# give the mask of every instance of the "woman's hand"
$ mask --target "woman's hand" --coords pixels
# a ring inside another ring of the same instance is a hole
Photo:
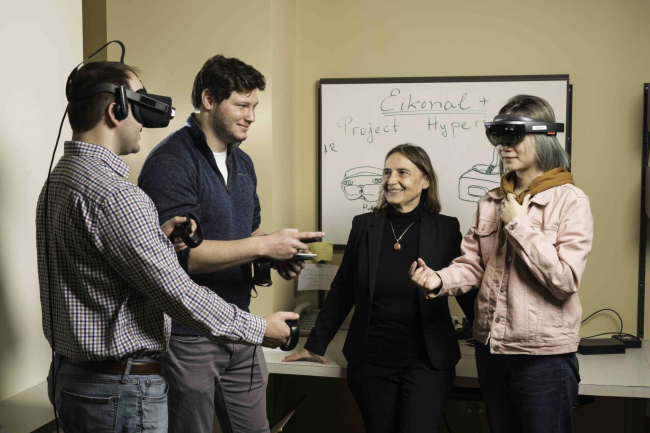
[[[442,282],[438,274],[427,266],[425,262],[419,257],[417,261],[413,263],[409,270],[409,275],[414,284],[421,289],[427,299],[433,298],[434,292],[442,286]]]
[[[185,217],[176,216],[165,222],[161,227],[161,229],[165,235],[168,239],[172,234],[175,227],[180,224],[185,222],[188,219]],[[181,238],[170,239],[174,247],[175,251],[181,251],[187,248],[187,247]],[[192,236],[197,227],[195,220],[190,220],[191,222]]]
[[[303,348],[300,352],[290,355],[286,356],[281,362],[290,362],[304,360],[306,361],[319,362],[325,365],[329,365],[329,361],[324,357],[313,353]]]
[[[515,194],[509,193],[502,203],[501,212],[501,219],[506,225],[510,222],[515,218],[519,216],[524,216],[528,214],[528,206],[530,199],[530,195],[525,196],[521,205],[518,203]]]

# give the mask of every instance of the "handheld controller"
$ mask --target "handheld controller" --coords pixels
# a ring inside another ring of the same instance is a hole
[[[290,337],[286,345],[281,346],[281,351],[289,351],[293,350],[296,346],[298,342],[300,332],[300,328],[298,320],[285,320],[286,324],[288,325],[291,331]]]
[[[202,231],[197,219],[192,213],[186,213],[179,216],[187,217],[186,221],[180,224],[175,227],[172,233],[171,239],[176,239],[174,238],[180,237],[186,245],[190,248],[196,248],[201,244],[203,240]],[[194,220],[196,223],[196,229],[192,237],[192,231],[191,220]]]

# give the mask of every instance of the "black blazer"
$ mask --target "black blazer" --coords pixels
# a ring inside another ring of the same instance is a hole
[[[356,307],[342,352],[349,363],[356,363],[361,361],[364,351],[375,283],[381,243],[386,217],[378,217],[371,213],[355,216],[341,265],[333,281],[321,312],[305,346],[307,350],[322,356],[326,349],[352,308]],[[420,318],[424,334],[426,351],[433,366],[437,369],[446,369],[454,367],[460,358],[460,352],[450,315],[447,296],[428,300],[419,292],[419,298],[421,311]],[[461,236],[458,219],[438,214],[433,216],[423,211],[421,222],[418,254],[431,269],[441,269],[449,265],[451,261],[460,255]],[[471,290],[470,294],[457,297],[458,302],[472,324],[474,314],[474,300],[477,292]]]

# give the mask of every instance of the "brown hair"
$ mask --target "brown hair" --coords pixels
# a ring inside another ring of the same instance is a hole
[[[433,215],[441,212],[441,205],[438,190],[438,180],[430,159],[426,151],[422,148],[414,144],[406,143],[397,146],[390,150],[385,157],[385,162],[393,153],[399,153],[411,161],[423,174],[429,180],[429,187],[422,192],[421,200],[425,206],[428,213]],[[385,214],[387,209],[388,203],[385,197],[385,193],[382,187],[382,192],[377,201],[374,211],[375,216],[381,216]]]
[[[222,55],[217,55],[207,60],[195,78],[191,95],[192,105],[195,110],[199,110],[202,106],[202,91],[208,89],[218,104],[229,98],[233,91],[240,93],[249,93],[256,89],[263,91],[266,85],[265,77],[253,67],[236,58],[227,58]]]
[[[137,69],[119,62],[95,61],[84,65],[78,69],[73,86],[73,92],[77,93],[87,88],[98,84],[107,83],[119,86],[123,86],[130,89],[129,84],[130,74],[137,76]],[[85,132],[91,130],[99,123],[103,116],[107,107],[115,101],[115,95],[108,93],[99,93],[87,98],[82,99],[76,102],[70,102],[68,105],[68,113],[71,129],[76,132]]]

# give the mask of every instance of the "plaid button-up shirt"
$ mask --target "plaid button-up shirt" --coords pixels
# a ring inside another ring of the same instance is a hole
[[[157,211],[151,199],[139,188],[126,180],[130,168],[119,157],[104,147],[80,142],[66,142],[64,155],[51,173],[48,205],[45,209],[45,186],[39,198],[36,217],[38,264],[44,334],[57,353],[79,361],[119,359],[127,355],[159,357],[164,354],[169,340],[171,321],[166,314],[213,340],[260,344],[265,330],[264,320],[227,303],[213,292],[194,283],[179,265],[174,249],[158,225]],[[52,299],[54,339],[50,327],[50,295]],[[50,251],[46,252],[46,223]]]

